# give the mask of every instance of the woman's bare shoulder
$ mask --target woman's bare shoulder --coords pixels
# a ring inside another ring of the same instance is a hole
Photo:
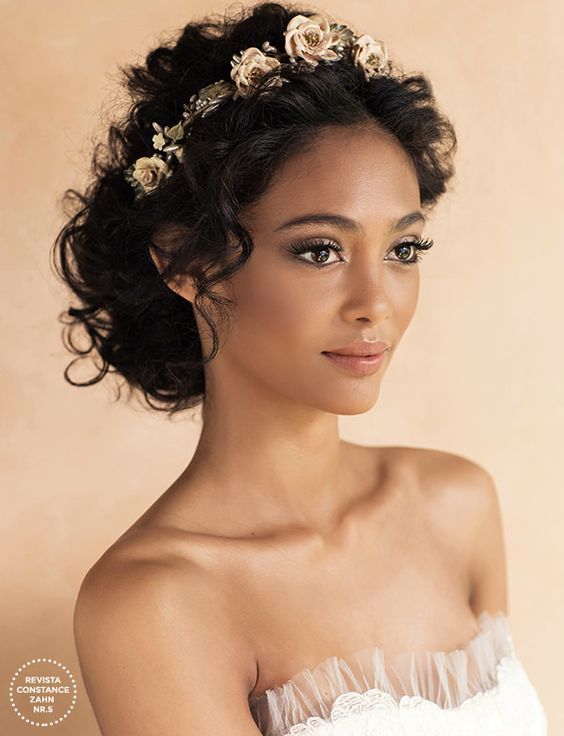
[[[421,492],[434,500],[442,498],[446,500],[458,501],[474,505],[482,503],[484,497],[491,494],[493,483],[492,477],[488,470],[480,463],[464,455],[434,448],[407,447],[402,449],[411,460],[417,473]]]
[[[442,494],[449,491],[467,493],[473,489],[478,494],[487,492],[487,488],[491,489],[492,479],[491,475],[487,469],[475,460],[461,454],[430,447],[404,446],[374,446],[364,447],[358,445],[354,447],[370,452],[383,463],[405,470],[415,476],[418,482],[418,488],[422,493],[433,494]]]
[[[140,544],[142,538],[129,534],[127,540],[115,546],[94,564],[83,580],[75,606],[74,619],[75,642],[84,683],[102,733],[108,736],[146,736],[157,733],[197,733],[206,736],[219,733],[258,736],[259,732],[249,710],[248,698],[256,679],[256,670],[239,634],[239,628],[233,619],[223,590],[202,566],[190,560],[173,560],[169,553],[150,554],[151,545]]]
[[[429,515],[436,527],[451,544],[451,548],[457,551],[465,561],[470,587],[470,604],[477,616],[483,610],[508,612],[508,585],[504,527],[501,503],[495,479],[490,471],[480,463],[464,455],[436,450],[424,449],[414,455],[417,459],[421,481],[420,486],[422,497],[427,503]]]
[[[178,530],[144,527],[117,540],[92,566],[83,578],[75,603],[73,619],[76,643],[89,636],[91,626],[95,629],[101,621],[114,622],[117,628],[114,635],[119,636],[121,622],[154,618],[186,636],[185,629],[192,622],[192,630],[196,632],[199,622],[203,627],[199,634],[202,642],[215,641],[227,667],[233,665],[233,675],[238,677],[247,692],[252,691],[256,678],[256,662],[244,632],[244,627],[232,600],[232,593],[214,564],[206,565],[201,553],[194,547],[193,553],[187,534],[180,537]]]
[[[376,464],[409,490],[408,503],[416,504],[428,513],[428,517],[436,527],[457,540],[459,544],[470,544],[466,537],[471,538],[484,517],[492,514],[491,510],[500,506],[494,480],[490,472],[478,462],[464,455],[429,447],[401,446],[357,447],[366,452],[372,452]]]

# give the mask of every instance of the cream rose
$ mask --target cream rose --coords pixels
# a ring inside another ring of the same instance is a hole
[[[145,191],[150,191],[156,188],[162,179],[170,175],[171,171],[167,163],[158,156],[154,155],[150,157],[141,157],[135,162],[132,174],[133,178],[139,182]]]
[[[315,14],[308,18],[303,15],[296,15],[290,20],[284,33],[285,37],[285,50],[287,55],[291,57],[302,57],[314,65],[320,60],[336,60],[341,56],[329,47],[335,42],[335,37],[325,16],[319,14]]]
[[[261,79],[264,74],[274,69],[279,69],[281,65],[279,60],[273,57],[268,57],[259,49],[255,47],[249,47],[243,51],[240,55],[233,55],[233,60],[235,63],[230,74],[237,87],[238,92],[244,97],[251,94],[257,81]],[[280,77],[275,76],[271,78],[268,86],[281,86],[282,81]]]
[[[383,42],[376,40],[368,34],[363,34],[356,39],[352,48],[352,58],[356,66],[360,67],[364,70],[366,78],[369,79],[376,75],[384,67],[387,62],[388,58],[387,50]]]

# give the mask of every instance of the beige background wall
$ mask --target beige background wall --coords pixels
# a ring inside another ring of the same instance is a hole
[[[497,481],[504,517],[508,560],[510,617],[515,645],[547,709],[550,734],[564,734],[562,688],[564,576],[563,387],[564,166],[562,4],[557,0],[472,0],[387,0],[334,2],[316,5],[383,40],[406,67],[429,73],[440,103],[456,125],[460,142],[456,185],[438,208],[427,232],[438,244],[423,266],[419,310],[385,378],[378,406],[364,416],[342,418],[342,435],[363,444],[408,444],[435,447],[466,455],[486,465]],[[90,138],[99,126],[102,103],[112,100],[116,67],[144,53],[162,31],[172,31],[203,11],[222,9],[221,4],[136,0],[12,1],[0,5],[2,83],[0,133],[2,139],[1,378],[2,587],[0,689],[0,732],[16,736],[33,731],[12,713],[7,700],[9,678],[21,663],[38,656],[60,659],[80,678],[72,636],[72,607],[83,574],[105,548],[175,479],[194,449],[199,426],[185,417],[172,421],[114,401],[111,385],[80,389],[65,384],[61,374],[69,359],[61,344],[56,316],[67,300],[48,267],[48,250],[62,218],[56,203],[64,187],[83,184]],[[99,732],[80,679],[77,706],[58,733],[93,736]]]

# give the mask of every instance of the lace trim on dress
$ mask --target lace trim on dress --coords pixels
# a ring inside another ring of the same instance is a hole
[[[332,705],[338,696],[348,693],[364,693],[374,687],[397,702],[404,696],[418,696],[445,709],[455,708],[474,695],[492,689],[497,683],[498,666],[504,658],[516,655],[506,615],[501,611],[495,614],[484,611],[476,618],[480,630],[463,647],[449,651],[406,652],[387,654],[377,645],[353,653],[345,658],[334,656],[328,658],[312,669],[306,668],[281,685],[268,690],[260,696],[251,696],[248,703],[254,719],[263,736],[279,736],[288,732],[292,724],[301,723],[313,716],[325,719],[330,717]]]

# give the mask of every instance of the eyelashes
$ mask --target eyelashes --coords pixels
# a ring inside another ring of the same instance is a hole
[[[326,264],[304,259],[301,255],[308,253],[331,251],[341,255],[343,248],[339,244],[327,239],[321,238],[313,238],[293,244],[288,248],[298,260],[308,263],[318,268],[323,268],[339,261],[333,261]],[[421,261],[425,252],[434,245],[434,240],[423,238],[418,238],[414,240],[404,241],[395,246],[392,251],[398,251],[402,249],[413,249],[413,254],[411,258],[393,258],[391,260],[407,266],[413,266]]]

